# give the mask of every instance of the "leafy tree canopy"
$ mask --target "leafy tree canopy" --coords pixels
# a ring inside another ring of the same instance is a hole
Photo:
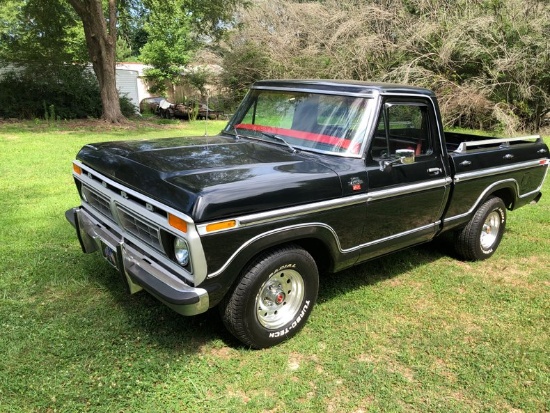
[[[144,29],[148,35],[147,42],[141,50],[141,61],[154,67],[147,71],[147,76],[151,79],[152,91],[164,93],[167,82],[176,83],[181,76],[182,68],[188,63],[192,50],[197,47],[191,35],[191,20],[188,13],[180,7],[180,2],[176,0],[147,0],[151,8]]]
[[[154,67],[146,72],[151,84],[151,90],[160,93],[164,93],[168,83],[175,84],[180,81],[183,69],[189,62],[194,52],[205,44],[221,39],[233,18],[233,12],[238,4],[244,3],[238,0],[213,0],[209,1],[193,0],[143,0],[146,11],[146,21],[143,26],[144,31],[147,35],[147,41],[141,49],[140,60]]]
[[[189,60],[192,52],[197,47],[199,35],[209,35],[211,39],[218,39],[224,31],[235,7],[242,0],[163,0],[0,0],[0,63],[24,63],[27,67],[34,62],[41,65],[91,62],[99,83],[103,108],[103,118],[112,122],[119,122],[123,117],[119,109],[115,81],[115,66],[116,56],[127,61],[140,55],[145,62],[155,66],[151,73],[159,86],[166,80],[173,80]]]
[[[84,40],[84,34],[78,18],[73,10],[69,8],[64,0],[0,0],[0,61],[26,64],[37,62],[44,64],[73,63],[87,61],[87,53]]]

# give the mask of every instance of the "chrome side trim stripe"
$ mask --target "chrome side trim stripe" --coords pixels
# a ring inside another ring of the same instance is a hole
[[[479,171],[476,171],[456,174],[454,179],[455,183],[457,182],[469,180],[484,177],[492,176],[504,173],[537,167],[542,166],[541,161],[546,158],[542,158],[536,160],[504,166],[487,169],[483,169]]]
[[[499,181],[491,185],[484,190],[477,199],[474,203],[472,207],[465,213],[453,216],[454,217],[445,218],[444,221],[452,221],[463,218],[471,214],[475,211],[477,207],[486,196],[490,192],[497,186],[504,183],[509,183],[515,186],[516,193],[519,198],[523,198],[528,197],[536,193],[540,192],[544,183],[544,177],[540,185],[534,190],[523,194],[519,194],[519,186],[518,182],[514,179],[508,179]]]
[[[347,253],[356,251],[361,249],[366,248],[385,242],[397,239],[406,236],[414,234],[418,232],[421,232],[433,229],[435,235],[435,228],[440,225],[441,221],[437,221],[437,222],[400,233],[396,234],[383,238],[372,241],[344,250],[339,249],[341,253]]]
[[[263,212],[242,216],[237,218],[232,218],[238,223],[232,228],[225,229],[228,231],[237,228],[266,223],[282,219],[287,219],[297,217],[308,214],[321,212],[332,209],[346,207],[367,202],[367,194],[360,195],[347,197],[343,199],[341,198],[304,205]],[[215,221],[202,224],[197,224],[197,230],[200,236],[208,234],[206,227],[211,224],[222,221]]]
[[[405,186],[406,187],[398,187],[389,189],[372,191],[368,193],[367,202],[375,201],[392,197],[406,195],[417,192],[430,190],[433,189],[444,188],[452,182],[451,178],[443,178],[441,179],[433,180]]]
[[[237,219],[242,226],[247,226],[274,221],[274,220],[291,218],[313,213],[323,212],[323,211],[351,206],[364,203],[368,200],[368,195],[364,194],[356,196],[348,197],[344,199],[341,198],[332,200],[318,202],[311,204],[303,205],[294,207],[284,208],[279,210],[271,211],[248,215]]]
[[[285,227],[275,229],[258,235],[248,240],[236,249],[233,253],[228,259],[222,266],[221,268],[214,272],[207,275],[207,279],[213,278],[219,275],[224,272],[234,259],[246,248],[253,243],[259,240],[268,236],[296,229],[307,227],[322,227],[329,230],[333,234],[334,238],[339,250],[341,251],[341,246],[338,238],[333,228],[326,224],[320,223],[305,223],[303,224],[293,225]]]
[[[520,186],[516,180],[512,178],[498,181],[489,186],[483,191],[469,210],[465,213],[444,219],[444,221],[452,221],[463,218],[473,213],[479,204],[494,187],[504,183],[509,183],[515,186],[516,193],[519,198],[525,198],[539,192],[542,188],[550,168],[547,168],[539,186],[534,190],[520,195]],[[524,167],[517,169],[526,169],[533,168],[537,166],[546,166],[541,162],[547,158],[543,158],[539,160],[527,162],[520,164]],[[473,179],[472,175],[476,173],[462,174],[463,175],[468,175],[466,179]],[[507,171],[512,170],[513,165],[508,167]],[[478,176],[484,176],[480,172]],[[455,178],[455,182],[460,182]],[[493,168],[494,170],[498,170],[498,168]]]
[[[505,180],[499,181],[491,185],[484,190],[477,199],[472,206],[467,212],[461,214],[446,218],[444,218],[444,222],[457,220],[465,217],[473,213],[476,209],[479,204],[493,188],[501,184],[506,183],[510,183],[516,186],[516,193],[519,189],[519,185],[515,179],[507,179]]]
[[[433,189],[444,188],[451,183],[451,178],[442,178],[421,183],[397,187],[389,189],[372,191],[364,194],[324,201],[317,202],[309,204],[252,214],[239,217],[233,218],[237,223],[237,225],[227,230],[271,222],[282,219],[287,219],[294,218],[309,214],[322,212],[333,209],[346,207],[380,200],[396,196],[401,196],[409,194]],[[206,226],[212,223],[212,222],[201,224],[197,224],[197,230],[200,235],[207,235]]]
[[[336,232],[332,227],[326,224],[318,222],[303,223],[275,229],[258,235],[250,239],[241,245],[229,258],[220,269],[212,273],[208,274],[207,278],[214,278],[224,272],[235,258],[247,247],[257,241],[268,236],[284,232],[302,228],[320,227],[330,231],[333,237],[338,249],[341,254],[346,254],[354,252],[358,250],[413,234],[433,229],[434,233],[436,229],[442,222],[438,221],[433,224],[428,225],[372,241],[349,248],[345,249],[342,249],[340,241]]]

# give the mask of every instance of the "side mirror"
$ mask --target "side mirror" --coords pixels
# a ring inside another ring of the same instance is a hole
[[[402,164],[410,164],[414,163],[415,159],[415,151],[411,149],[398,149],[400,150],[396,150],[396,154],[399,158]]]
[[[380,166],[380,170],[384,172],[390,172],[394,165],[401,164],[413,164],[415,160],[415,151],[410,149],[399,149],[401,150],[396,150],[395,154],[395,158],[388,160],[380,160],[379,164]]]
[[[394,165],[400,163],[400,159],[393,159],[389,160],[381,160],[379,161],[380,171],[388,173],[392,170],[393,166]]]

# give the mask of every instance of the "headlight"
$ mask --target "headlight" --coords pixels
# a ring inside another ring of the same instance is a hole
[[[186,241],[180,238],[176,238],[174,241],[174,255],[177,263],[184,267],[189,264],[189,249],[188,245]]]

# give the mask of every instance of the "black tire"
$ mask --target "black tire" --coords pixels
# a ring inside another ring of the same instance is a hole
[[[505,229],[506,221],[506,206],[500,198],[496,197],[491,197],[478,208],[473,217],[465,227],[456,233],[455,242],[455,250],[462,259],[470,261],[484,260],[492,256],[500,243]]]
[[[264,253],[242,272],[242,276],[234,288],[221,303],[220,308],[222,319],[227,329],[244,344],[252,348],[259,349],[274,346],[294,336],[303,328],[316,302],[319,283],[318,271],[315,261],[307,251],[295,245],[288,245]]]

